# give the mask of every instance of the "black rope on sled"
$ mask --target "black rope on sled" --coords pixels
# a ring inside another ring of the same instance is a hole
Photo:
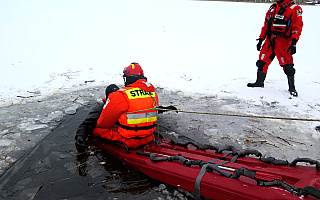
[[[254,155],[259,158],[260,161],[269,164],[277,165],[290,166],[296,166],[297,161],[298,162],[303,162],[316,165],[316,170],[320,172],[320,164],[318,161],[308,158],[298,158],[291,162],[291,163],[286,160],[283,160],[277,159],[273,157],[262,157],[262,155],[258,150],[252,149],[247,149],[240,151],[238,151],[235,147],[230,145],[220,148],[217,147],[212,145],[205,145],[195,144],[194,142],[180,143],[179,143],[172,140],[167,144],[172,145],[177,145],[186,148],[190,145],[194,146],[199,150],[206,150],[210,149],[211,150],[215,150],[215,152],[219,154],[223,153],[223,151],[230,151],[232,152],[226,155],[219,159],[225,160],[227,158],[225,157],[233,156],[233,157],[230,162],[236,162],[237,158],[252,155]]]
[[[315,164],[316,166],[317,171],[319,171],[320,173],[320,163],[317,161],[313,160],[309,158],[296,158],[296,159],[287,165],[292,166],[296,166],[296,163],[299,162],[305,162],[311,164]]]
[[[189,142],[183,143],[176,142],[172,140],[167,144],[172,145],[176,145],[186,148],[189,146],[187,145],[191,145],[197,148],[198,151],[200,148],[201,147],[197,146],[199,145],[193,142]]]
[[[130,152],[128,147],[124,142],[115,140],[111,140],[114,141],[116,143],[118,143],[122,145],[122,147],[123,145],[126,150],[126,154],[129,154]]]
[[[150,160],[154,162],[166,161],[169,162],[176,161],[180,161],[184,166],[189,167],[193,165],[198,165],[201,169],[196,179],[195,184],[195,194],[196,200],[201,200],[201,181],[205,173],[215,171],[221,175],[233,179],[239,179],[241,175],[252,179],[256,181],[258,186],[266,187],[267,186],[280,186],[288,191],[294,195],[300,196],[303,195],[308,196],[306,195],[311,195],[317,198],[320,198],[320,190],[316,188],[311,186],[307,186],[304,188],[297,188],[283,181],[276,179],[272,181],[264,181],[260,179],[256,178],[256,171],[249,170],[243,167],[235,170],[233,174],[222,170],[219,166],[229,162],[227,161],[222,163],[214,164],[211,163],[217,161],[217,159],[207,162],[200,160],[189,160],[185,158],[180,154],[176,155],[178,156],[159,157],[152,153],[141,151],[137,151],[136,154],[150,157]]]
[[[305,196],[310,195],[316,198],[320,199],[320,190],[312,186],[306,186],[303,188],[298,188],[283,181],[276,179],[275,180],[268,182],[262,182],[258,183],[258,185],[263,187],[272,186],[280,186],[282,187],[294,195],[300,196],[304,195]]]

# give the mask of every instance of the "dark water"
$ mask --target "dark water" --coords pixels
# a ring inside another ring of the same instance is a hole
[[[188,196],[182,194],[174,188],[163,184],[146,176],[143,174],[123,164],[114,158],[102,153],[97,146],[90,146],[87,152],[82,154],[78,154],[74,145],[74,134],[78,125],[85,117],[91,108],[85,106],[75,114],[65,117],[61,124],[35,146],[30,152],[26,154],[11,167],[0,179],[0,199],[188,199]]]

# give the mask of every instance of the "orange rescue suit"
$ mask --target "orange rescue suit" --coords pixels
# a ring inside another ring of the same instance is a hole
[[[123,87],[116,92],[110,94],[108,99],[97,122],[96,126],[93,131],[94,135],[102,138],[124,142],[129,148],[137,147],[148,143],[153,140],[157,119],[157,111],[151,109],[158,105],[158,97],[152,84],[147,82],[145,79],[140,79],[127,87]]]

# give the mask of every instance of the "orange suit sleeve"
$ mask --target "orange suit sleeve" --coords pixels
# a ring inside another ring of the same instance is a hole
[[[96,127],[106,129],[111,129],[113,126],[117,121],[121,115],[122,114],[127,111],[129,107],[128,102],[128,101],[122,92],[118,91],[110,94],[108,99],[105,104],[100,116],[96,124]]]

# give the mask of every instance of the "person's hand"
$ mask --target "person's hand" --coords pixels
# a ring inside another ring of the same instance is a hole
[[[163,107],[165,106],[160,106],[157,108],[164,109],[166,110],[158,110],[158,112],[159,114],[167,111],[172,111],[170,110],[174,111],[174,110],[178,111],[178,110],[175,106],[171,106]]]
[[[86,150],[87,146],[85,143],[85,140],[83,136],[79,135],[76,136],[76,140],[75,144],[76,148],[79,153],[82,153]]]
[[[289,51],[291,56],[292,55],[296,53],[296,46],[297,40],[296,39],[292,39],[291,45],[289,47],[287,51],[288,53]]]
[[[165,107],[166,109],[173,110],[179,110],[174,106],[169,106]]]
[[[257,39],[258,43],[257,46],[257,50],[260,51],[261,50],[261,46],[264,39],[259,38]]]

